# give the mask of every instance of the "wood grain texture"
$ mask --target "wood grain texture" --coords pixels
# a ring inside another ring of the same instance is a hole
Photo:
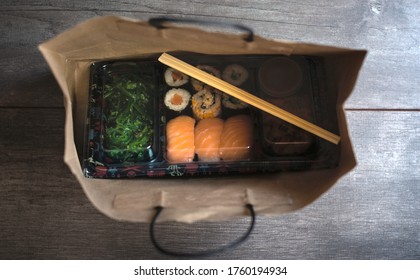
[[[241,23],[252,27],[256,33],[267,38],[292,40],[356,48],[366,48],[369,53],[353,95],[346,104],[347,108],[391,108],[420,109],[420,100],[414,96],[420,90],[419,81],[420,61],[417,56],[420,50],[420,45],[418,35],[420,8],[415,1],[406,1],[402,2],[377,0],[365,1],[353,1],[338,0],[331,3],[327,1],[322,2],[313,0],[300,2],[296,4],[292,1],[219,1],[216,6],[215,1],[180,1],[175,4],[170,1],[130,1],[122,3],[110,1],[104,3],[97,1],[56,1],[52,3],[44,1],[36,1],[29,3],[25,1],[2,1],[0,8],[0,21],[4,23],[0,28],[1,41],[0,50],[8,54],[0,57],[0,65],[5,67],[5,79],[9,83],[0,84],[7,92],[0,100],[0,104],[23,106],[31,95],[27,87],[24,99],[17,99],[13,94],[13,88],[25,86],[13,74],[16,70],[23,71],[23,77],[28,80],[29,86],[35,84],[33,73],[45,73],[47,68],[36,49],[38,44],[83,21],[95,16],[114,14],[144,20],[151,17],[163,15],[209,19]],[[52,102],[57,106],[61,105],[55,94],[39,100],[39,107]],[[49,87],[56,87],[52,82]]]
[[[211,257],[221,259],[420,259],[420,188],[420,100],[419,96],[420,50],[418,31],[420,27],[420,7],[416,0],[398,1],[385,0],[281,1],[192,0],[188,1],[78,1],[17,1],[3,0],[0,5],[0,137],[0,259],[169,259],[152,248],[148,234],[148,224],[117,222],[102,215],[90,203],[75,179],[63,162],[64,120],[61,91],[37,49],[37,45],[82,21],[97,16],[113,14],[146,20],[151,17],[165,15],[241,23],[252,27],[258,35],[274,39],[285,39],[355,48],[366,48],[369,52],[353,94],[346,104],[349,128],[359,165],[318,200],[301,210],[277,217],[258,217],[255,230],[249,239],[237,248]],[[249,217],[225,222],[185,224],[167,223],[157,225],[158,237],[162,245],[175,249],[193,251],[225,244],[242,234],[248,225]]]

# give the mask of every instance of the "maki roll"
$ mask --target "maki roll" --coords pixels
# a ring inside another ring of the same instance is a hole
[[[219,93],[215,92],[207,86],[192,96],[192,108],[194,115],[197,119],[201,119],[217,117],[221,114],[221,97]]]
[[[241,85],[248,79],[249,75],[248,71],[241,65],[237,64],[231,64],[226,67],[223,72],[223,80],[224,80],[229,83],[236,86],[240,86]]]
[[[178,87],[183,85],[187,83],[189,79],[189,77],[183,73],[176,70],[172,68],[168,68],[165,72],[164,74],[165,82],[170,86],[174,87]]]
[[[184,89],[175,88],[168,91],[165,96],[164,102],[167,108],[171,110],[179,112],[185,109],[187,106],[190,100],[191,95],[188,91]]]
[[[223,72],[222,78],[227,82],[235,86],[240,86],[248,79],[249,75],[248,71],[241,65],[237,64],[231,64],[226,67]],[[224,93],[222,96],[222,100],[223,106],[230,109],[237,110],[243,109],[248,107],[248,104],[240,100],[229,95]]]
[[[198,65],[197,68],[210,74],[218,78],[221,78],[221,75],[219,70],[214,67],[207,65]],[[193,87],[196,91],[200,91],[205,88],[205,84],[202,82],[192,78],[191,81],[191,83]]]
[[[222,102],[224,107],[231,109],[238,110],[243,109],[248,107],[248,104],[240,100],[225,93],[223,93],[222,98]]]

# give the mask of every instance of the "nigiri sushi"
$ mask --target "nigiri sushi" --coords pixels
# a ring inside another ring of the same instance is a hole
[[[219,149],[220,143],[224,122],[221,118],[209,118],[207,119],[203,119],[198,122],[195,131],[195,150],[198,156],[198,160],[203,161],[215,162],[220,160]]]
[[[167,124],[166,129],[166,149],[167,153],[166,157],[169,162],[189,162],[193,161],[195,155],[194,132],[195,120],[188,116],[182,115],[170,120]]]
[[[243,160],[251,158],[251,153],[253,138],[253,126],[251,118],[247,115],[237,115],[227,119],[224,123],[223,130],[221,136],[219,152],[220,154],[220,158],[225,161],[234,160]]]

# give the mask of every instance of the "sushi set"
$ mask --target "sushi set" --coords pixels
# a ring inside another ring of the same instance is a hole
[[[84,153],[82,165],[86,177],[97,178],[211,176],[333,168],[338,165],[340,146],[335,145],[285,121],[258,109],[226,93],[159,62],[157,54],[135,60],[106,61],[93,63],[90,68],[90,82]],[[230,84],[246,91],[305,120],[336,133],[338,132],[336,109],[325,81],[323,59],[315,56],[249,55],[210,55],[182,52],[173,54],[201,70]]]

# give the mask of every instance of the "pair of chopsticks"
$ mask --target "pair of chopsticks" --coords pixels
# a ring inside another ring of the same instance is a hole
[[[334,134],[318,126],[284,110],[260,98],[228,83],[189,64],[166,53],[164,53],[157,59],[162,63],[198,80],[224,92],[263,111],[290,123],[320,137],[334,144],[338,144],[340,140],[340,136]]]

